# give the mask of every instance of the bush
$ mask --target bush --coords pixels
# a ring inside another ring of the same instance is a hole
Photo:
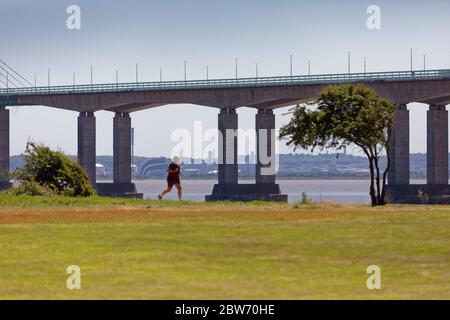
[[[305,192],[302,192],[301,197],[301,204],[312,204],[313,202],[314,201],[310,198],[308,196]]]
[[[429,198],[428,194],[424,192],[420,187],[417,193],[417,196],[419,200],[422,204],[425,204],[429,202]]]
[[[22,183],[18,186],[11,189],[6,192],[7,194],[16,195],[20,195],[41,196],[52,197],[56,196],[56,193],[48,187],[47,186],[43,186],[38,183],[35,181],[28,181]]]
[[[24,157],[25,165],[14,172],[13,177],[21,184],[16,189],[20,191],[35,193],[48,193],[50,190],[54,195],[77,196],[90,196],[96,193],[88,179],[87,175],[82,167],[60,152],[54,151],[47,147],[30,142],[27,145],[26,150],[23,156]]]
[[[295,203],[293,207],[296,209],[301,207],[299,206],[308,205],[315,205],[315,202],[310,198],[308,196],[305,192],[302,192],[301,197],[301,199]]]

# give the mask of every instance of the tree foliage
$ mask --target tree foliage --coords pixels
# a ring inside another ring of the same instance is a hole
[[[20,182],[22,186],[27,185],[32,185],[36,183],[43,187],[48,189],[57,194],[69,196],[81,196],[86,197],[94,194],[95,192],[89,180],[85,171],[82,167],[60,152],[54,151],[45,146],[29,142],[26,147],[24,155],[25,165],[14,172],[13,177]]]
[[[386,204],[385,189],[390,162],[389,149],[392,132],[392,123],[395,106],[392,102],[381,98],[374,92],[363,85],[340,85],[338,86],[331,86],[323,90],[315,103],[317,107],[314,111],[310,105],[300,105],[295,109],[291,121],[285,126],[281,128],[280,135],[288,140],[288,144],[296,148],[311,149],[311,150],[329,148],[341,149],[350,145],[355,145],[362,149],[368,159],[371,178],[370,191],[373,206]],[[383,171],[379,164],[379,159],[385,152],[388,157],[386,166]]]

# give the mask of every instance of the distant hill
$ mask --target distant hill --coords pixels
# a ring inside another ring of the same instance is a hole
[[[369,178],[367,158],[366,157],[332,153],[328,154],[313,155],[305,154],[281,154],[279,157],[279,165],[278,178],[330,178],[334,179],[343,178]],[[171,159],[164,157],[134,157],[133,163],[135,166],[133,169],[133,174],[135,178],[162,177],[166,176],[166,168]],[[217,164],[213,163],[206,163],[203,161],[193,161],[189,159],[183,159],[183,176],[188,177],[206,178],[209,177],[213,178],[217,176]],[[426,154],[411,154],[411,178],[426,178]],[[105,177],[108,178],[112,177],[113,167],[113,156],[97,156],[97,163],[103,165],[105,169]],[[255,164],[239,164],[240,176],[243,178],[250,178],[254,177],[255,169]],[[23,159],[19,156],[11,156],[11,171],[23,165]],[[381,158],[381,166],[385,165],[386,157]],[[75,160],[76,156],[69,156]]]

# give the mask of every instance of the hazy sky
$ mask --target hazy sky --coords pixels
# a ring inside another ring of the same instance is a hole
[[[423,69],[423,54],[427,54],[427,68],[450,68],[450,42],[448,38],[450,27],[450,1],[444,0],[419,1],[415,0],[346,0],[337,1],[263,0],[145,0],[113,1],[109,0],[49,1],[0,0],[0,58],[14,67],[31,81],[36,73],[38,85],[47,84],[47,67],[51,68],[51,84],[71,84],[74,71],[77,83],[90,83],[90,65],[94,65],[94,82],[113,82],[118,68],[120,81],[135,81],[135,64],[139,63],[140,81],[158,81],[161,66],[165,80],[182,80],[184,59],[188,61],[188,79],[204,79],[207,64],[212,78],[234,77],[234,58],[239,57],[239,76],[253,76],[258,61],[260,76],[289,74],[289,55],[294,54],[294,74],[307,73],[307,60],[311,59],[312,73],[330,73],[347,72],[347,51],[352,51],[352,71],[363,71],[363,57],[367,57],[368,71],[409,70],[409,50],[413,47],[415,68]],[[171,133],[180,127],[193,131],[194,121],[202,121],[205,129],[217,127],[217,109],[190,105],[171,105],[131,114],[136,132],[136,154],[150,156],[168,155],[175,143],[171,141]],[[28,138],[61,148],[72,155],[76,153],[77,113],[41,107],[11,108],[11,154],[21,153]],[[426,130],[425,105],[413,104],[411,108],[411,152],[425,152]],[[112,113],[98,112],[97,117],[97,154],[112,154]],[[77,4],[81,9],[81,30],[69,30],[66,26],[67,6]],[[366,12],[368,5],[378,5],[381,9],[381,30],[369,30],[365,24],[368,16]],[[254,109],[238,109],[240,126],[245,129],[254,127]],[[277,126],[287,122],[290,117],[281,115],[287,109],[277,110]],[[289,152],[289,148],[281,146],[281,152]]]

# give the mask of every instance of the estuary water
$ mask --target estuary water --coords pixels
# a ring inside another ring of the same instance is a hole
[[[313,201],[320,201],[340,203],[353,203],[355,204],[370,203],[369,188],[370,180],[278,180],[277,182],[280,186],[283,194],[287,194],[291,203],[298,201],[304,191]],[[215,180],[182,180],[184,191],[184,200],[200,202],[204,201],[205,195],[211,194],[213,187],[216,182]],[[166,187],[166,182],[163,178],[159,180],[136,180],[135,182],[139,192],[143,193],[145,198],[156,199],[158,194]],[[173,200],[177,199],[175,187],[171,194],[167,195],[164,199]],[[414,184],[423,184],[426,180],[410,180]],[[255,183],[252,181],[248,181],[244,180],[239,183]]]
[[[297,202],[301,197],[303,191],[314,201],[326,201],[338,203],[370,203],[369,190],[369,180],[278,180],[283,194],[287,194],[289,198],[289,202]],[[211,193],[216,180],[183,180],[184,196],[184,200],[195,201],[204,201],[204,196]],[[158,194],[166,187],[166,181],[162,179],[160,180],[136,180],[135,182],[139,192],[143,193],[145,198],[149,198],[156,199]],[[175,187],[171,194],[167,195],[165,199],[173,200],[177,199]],[[252,183],[252,181],[244,181],[239,183]],[[421,183],[421,181],[412,181],[412,183]]]

